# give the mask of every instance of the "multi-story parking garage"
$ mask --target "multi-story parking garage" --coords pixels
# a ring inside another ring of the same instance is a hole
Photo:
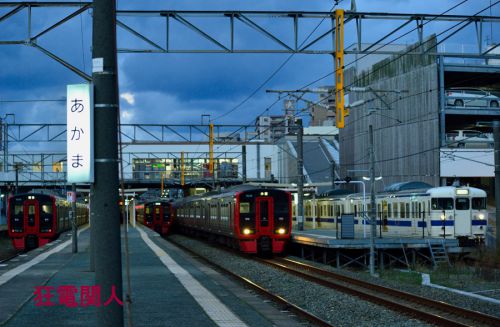
[[[346,84],[361,87],[362,92],[349,92],[350,104],[365,100],[363,105],[352,108],[346,122],[346,128],[340,131],[340,154],[342,174],[360,178],[367,175],[369,141],[368,128],[371,123],[374,132],[375,162],[376,175],[384,177],[376,187],[380,190],[383,186],[402,181],[417,180],[436,185],[448,185],[458,182],[484,188],[492,197],[494,187],[493,142],[491,121],[499,118],[498,95],[492,90],[499,89],[500,67],[497,62],[477,59],[453,58],[433,55],[432,51],[427,55],[398,57],[398,55],[384,59],[363,71],[350,70],[346,78]],[[426,45],[432,47],[432,40]]]

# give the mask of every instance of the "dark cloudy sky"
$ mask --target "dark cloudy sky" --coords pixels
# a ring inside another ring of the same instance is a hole
[[[216,117],[232,109],[247,97],[288,58],[287,54],[118,54],[122,122],[140,123],[199,124],[201,114],[209,114]],[[65,98],[65,85],[84,82],[81,78],[32,47],[19,45],[1,45],[0,50],[0,117],[10,113],[16,113],[16,122],[29,123],[65,122],[65,103],[61,101],[30,101],[35,100],[59,100]],[[276,100],[276,94],[266,94],[265,89],[298,89],[333,70],[333,61],[329,55],[295,55],[266,86],[236,111],[215,122],[222,123],[247,124]],[[233,1],[206,1],[118,0],[118,9],[211,10],[277,10],[330,11],[334,1],[313,0]],[[39,44],[89,74],[91,70],[91,17],[88,11],[39,39]],[[357,0],[357,10],[371,12],[440,13],[462,1],[456,0],[436,0],[432,1],[410,0]],[[23,11],[15,16],[0,23],[0,40],[17,40],[27,38],[27,12]],[[69,12],[65,9],[35,9],[32,23],[35,33],[52,24]],[[153,39],[162,40],[161,24],[152,20],[123,19]],[[363,27],[367,42],[376,40],[392,27],[396,26],[397,22],[381,21]],[[490,0],[470,0],[449,13],[460,14],[473,14],[489,5]],[[223,39],[227,30],[223,22],[198,19],[192,20],[201,27]],[[258,33],[253,39],[248,31],[242,30],[237,39],[238,44],[249,48],[267,45]],[[172,42],[183,44],[204,45],[205,41],[179,29],[174,35]],[[472,26],[458,37],[449,39],[449,47],[462,43],[467,46],[475,47],[474,30]],[[273,21],[258,21],[287,40],[291,35],[291,26]],[[127,34],[119,30],[118,37],[119,47],[138,44]],[[300,37],[305,38],[319,21],[315,20],[301,26]],[[352,30],[346,30],[346,47],[356,41]],[[443,24],[433,24],[428,31],[440,32],[449,25]],[[418,40],[415,32],[398,42],[405,44]],[[329,77],[313,85],[315,87],[332,84],[333,77]],[[326,20],[314,35],[318,35],[329,28],[330,22]],[[279,103],[270,109],[270,113],[280,113],[283,104]],[[340,1],[340,8],[350,9],[350,0]],[[490,26],[485,26],[484,35],[491,42]],[[492,15],[499,15],[500,4],[492,10]],[[498,33],[493,32],[493,41],[498,42]],[[4,8],[0,8],[0,17],[8,11]]]

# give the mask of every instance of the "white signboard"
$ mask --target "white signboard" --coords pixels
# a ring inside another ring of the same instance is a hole
[[[93,127],[93,99],[92,95],[93,86],[90,84],[67,85],[67,179],[68,183],[78,183],[93,182],[94,178]]]

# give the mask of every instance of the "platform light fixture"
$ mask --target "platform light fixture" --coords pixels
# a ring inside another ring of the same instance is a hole
[[[377,177],[375,177],[375,181],[379,181],[383,179],[383,177],[381,176]],[[362,179],[368,181],[370,180],[370,178],[365,176],[363,176]]]

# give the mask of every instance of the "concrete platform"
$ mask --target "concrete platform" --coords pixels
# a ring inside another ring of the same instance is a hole
[[[313,230],[298,231],[294,230],[292,233],[292,242],[299,244],[319,247],[323,248],[346,249],[368,249],[370,246],[370,238],[342,239],[338,239],[336,230],[315,229]],[[378,249],[395,249],[403,247],[408,248],[429,248],[429,242],[432,244],[440,244],[444,241],[446,248],[453,248],[458,247],[458,240],[454,239],[432,238],[398,237],[393,237],[385,236],[382,238],[377,237],[375,240],[375,247]]]
[[[256,295],[185,254],[150,230],[144,229],[140,231],[130,228],[129,233],[129,250],[132,292],[132,317],[134,326],[298,326],[298,322]],[[63,235],[60,239],[43,248],[37,249],[0,267],[0,326],[96,326],[96,306],[82,306],[82,286],[94,286],[94,273],[89,271],[89,229],[79,233],[79,253],[75,254],[71,253],[70,239],[68,234]],[[77,287],[75,308],[59,304],[58,288],[65,285]],[[34,293],[36,286],[53,287],[52,306],[37,306]],[[126,279],[124,275],[124,290],[126,290]],[[108,299],[101,299],[101,306]]]

